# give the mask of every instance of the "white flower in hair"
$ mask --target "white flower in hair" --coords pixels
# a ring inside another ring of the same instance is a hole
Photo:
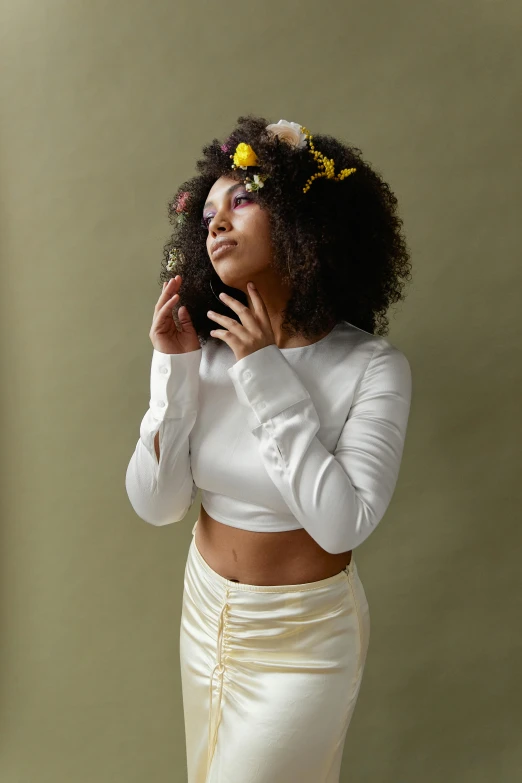
[[[278,137],[292,146],[299,148],[304,148],[307,144],[307,138],[300,124],[281,119],[278,123],[270,124],[266,126],[266,130],[273,135]]]
[[[255,191],[259,189],[264,186],[264,182],[262,178],[258,174],[254,174],[253,177],[254,182],[253,183],[249,181],[249,178],[247,178],[245,186],[247,191]]]
[[[168,271],[173,271],[176,265],[177,258],[177,254],[175,249],[169,252],[169,259],[167,264],[166,267]]]

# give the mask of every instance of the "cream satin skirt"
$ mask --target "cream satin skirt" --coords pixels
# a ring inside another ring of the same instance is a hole
[[[370,636],[370,617],[367,599],[353,557],[346,569],[330,578],[305,584],[270,586],[249,585],[228,580],[210,568],[195,545],[195,525],[185,568],[180,637],[180,658],[187,759],[187,783],[338,783],[346,734],[360,689]]]

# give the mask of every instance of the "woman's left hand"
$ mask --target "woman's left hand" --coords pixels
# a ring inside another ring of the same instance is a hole
[[[241,323],[230,317],[210,311],[207,312],[208,317],[228,328],[219,330],[212,330],[210,334],[225,341],[233,351],[237,361],[254,352],[271,344],[275,344],[275,338],[266,307],[259,293],[252,283],[248,283],[247,297],[249,301],[249,308],[224,292],[218,297],[239,316]]]

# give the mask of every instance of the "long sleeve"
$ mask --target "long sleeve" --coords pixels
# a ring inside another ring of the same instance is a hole
[[[237,361],[228,371],[240,402],[244,406],[249,427],[257,441],[260,454],[267,472],[294,516],[321,547],[329,553],[339,553],[354,549],[366,540],[385,514],[397,483],[405,439],[411,401],[412,381],[410,365],[405,355],[386,341],[379,340],[356,389],[350,409],[333,454],[328,452],[316,436],[320,426],[318,414],[308,392],[277,346],[267,346]]]
[[[189,435],[196,421],[198,407],[199,373],[202,352],[202,348],[182,354],[165,354],[154,349],[151,366],[149,407],[140,425],[140,436],[126,472],[125,485],[130,502],[138,516],[146,522],[157,526],[170,524],[182,520],[193,502],[197,491],[191,472],[189,446]],[[154,445],[154,437],[159,430],[160,459],[158,463]]]

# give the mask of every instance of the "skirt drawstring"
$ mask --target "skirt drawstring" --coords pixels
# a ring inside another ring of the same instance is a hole
[[[228,606],[229,590],[227,587],[224,605],[220,613],[217,644],[217,649],[218,661],[212,672],[209,689],[209,705],[210,703],[208,746],[208,752],[207,775],[212,760],[217,740],[217,732],[221,715],[221,700],[223,688],[223,681],[224,667],[222,661],[222,653],[224,632],[228,630],[228,620],[227,616],[229,605]],[[220,676],[219,685],[219,697],[214,730],[212,731],[213,718],[212,709],[214,675],[217,671]]]

